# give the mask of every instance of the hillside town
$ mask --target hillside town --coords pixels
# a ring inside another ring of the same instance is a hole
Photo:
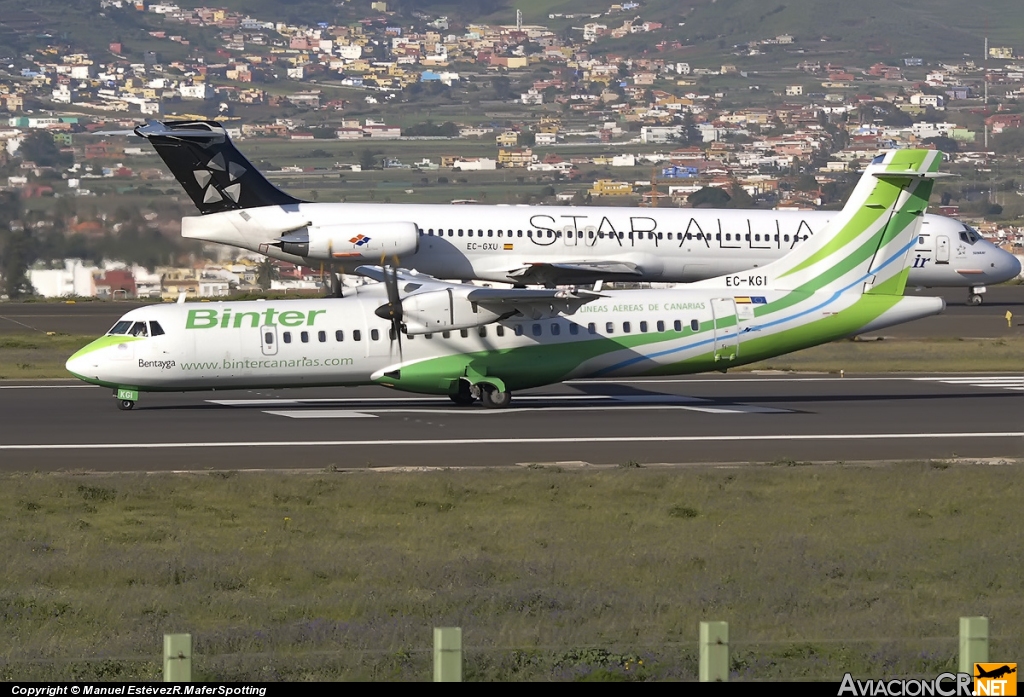
[[[152,119],[208,118],[220,120],[243,151],[255,143],[318,147],[336,143],[351,145],[350,158],[310,166],[275,155],[267,175],[355,180],[373,170],[405,172],[415,184],[514,170],[512,182],[538,184],[533,204],[685,206],[707,204],[808,209],[838,204],[856,172],[883,150],[912,146],[943,149],[964,179],[993,182],[933,201],[934,212],[964,219],[1007,250],[1024,254],[1024,229],[1010,213],[1024,213],[1024,183],[997,174],[1015,168],[1024,151],[1019,99],[1024,97],[1024,60],[1015,47],[989,46],[987,56],[936,62],[910,56],[887,62],[842,63],[814,60],[800,46],[825,39],[784,34],[726,48],[732,63],[691,58],[670,25],[645,19],[643,2],[615,4],[585,16],[550,15],[551,21],[571,19],[574,30],[555,30],[539,24],[476,24],[423,13],[397,16],[385,1],[365,2],[365,17],[351,23],[298,25],[214,7],[184,8],[175,4],[97,0],[96,12],[146,23],[145,51],[111,40],[104,51],[88,51],[53,38],[30,54],[3,58],[0,81],[0,185],[23,212],[3,222],[10,236],[56,230],[67,239],[116,239],[120,223],[98,203],[101,190],[124,194],[172,189],[173,179],[146,143],[117,134]],[[212,297],[268,290],[318,292],[322,272],[279,264],[261,271],[262,258],[226,257],[226,250],[190,249],[161,264],[142,265],[131,259],[32,258],[26,272],[31,294],[47,297],[153,298]],[[134,227],[174,240],[180,215],[157,214],[141,204]],[[473,98],[485,106],[442,118],[416,117],[419,105]],[[431,142],[434,152],[418,159],[380,153],[381,142],[403,147]],[[784,68],[760,71],[736,66],[765,55],[786,56]],[[642,33],[648,48],[640,52],[616,51],[614,41]],[[196,35],[217,37],[215,46],[194,47]],[[442,201],[487,203],[463,197]]]

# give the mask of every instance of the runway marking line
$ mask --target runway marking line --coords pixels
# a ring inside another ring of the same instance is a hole
[[[818,434],[719,435],[715,436],[651,436],[583,437],[442,439],[377,440],[289,441],[234,441],[210,442],[130,443],[21,444],[0,445],[0,451],[27,450],[177,449],[192,448],[283,447],[335,447],[377,445],[419,446],[440,445],[476,445],[557,444],[679,442],[698,443],[705,442],[804,441],[949,439],[959,439],[1024,438],[1024,432],[993,432],[985,433],[971,432],[957,433],[941,432],[935,433]]]
[[[435,409],[419,408],[372,408],[352,409],[268,410],[261,413],[296,419],[364,418],[376,418],[376,415],[393,414],[423,414],[447,416],[513,416],[519,414],[528,414],[571,411],[576,412],[611,411],[627,410],[631,412],[643,410],[684,410],[716,414],[788,414],[793,412],[789,410],[751,405],[693,406],[666,403],[653,405],[645,404],[635,405],[562,407],[558,406],[541,406],[502,410],[463,408],[452,407]]]
[[[4,386],[0,386],[0,390],[27,389],[61,389],[84,388],[94,388],[98,386],[87,384],[71,384],[69,385],[26,385]]]

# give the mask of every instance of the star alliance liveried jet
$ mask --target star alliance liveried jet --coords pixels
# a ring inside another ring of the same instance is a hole
[[[945,307],[941,298],[904,296],[910,263],[942,154],[932,150],[897,150],[873,160],[843,210],[811,238],[770,264],[672,289],[595,292],[516,288],[482,288],[383,267],[359,267],[358,272],[380,281],[343,298],[163,305],[138,308],[126,314],[107,334],[72,355],[66,369],[84,381],[113,389],[121,409],[132,409],[141,392],[378,384],[412,392],[446,395],[461,405],[478,399],[487,407],[507,407],[514,391],[585,377],[667,375],[720,371],[864,332],[938,313]]]
[[[822,230],[837,213],[828,211],[791,211],[542,206],[472,206],[303,202],[277,189],[235,148],[223,127],[213,121],[150,123],[134,131],[149,140],[202,214],[182,219],[183,237],[241,247],[283,260],[313,266],[326,264],[339,271],[352,272],[359,265],[378,262],[382,253],[400,258],[402,266],[443,279],[476,279],[524,285],[582,284],[600,280],[617,281],[692,282],[763,266],[777,259]],[[948,217],[925,215],[914,246],[909,281],[912,287],[968,287],[970,304],[981,304],[986,285],[1011,280],[1022,270],[1016,257],[983,240],[975,230]]]

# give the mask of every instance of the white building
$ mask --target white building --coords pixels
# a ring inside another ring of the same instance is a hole
[[[180,85],[179,90],[182,99],[193,99],[204,100],[213,95],[212,91],[206,83],[197,83],[192,85]]]
[[[452,166],[453,170],[468,171],[493,170],[497,169],[497,161],[489,158],[465,158],[454,161]]]
[[[97,269],[93,267],[87,267],[78,259],[69,259],[64,262],[64,269],[29,269],[28,277],[35,293],[44,297],[52,298],[73,296],[82,297],[95,297],[96,289],[93,274]]]

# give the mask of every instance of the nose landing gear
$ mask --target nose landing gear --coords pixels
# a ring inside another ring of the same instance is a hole
[[[978,306],[984,303],[984,294],[987,290],[985,286],[974,286],[969,289],[967,304],[970,306]]]

